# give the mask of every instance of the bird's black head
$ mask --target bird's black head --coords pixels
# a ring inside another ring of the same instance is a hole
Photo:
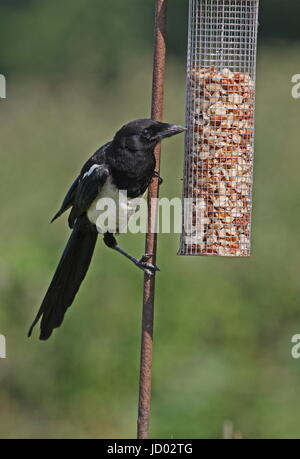
[[[121,147],[131,151],[139,151],[152,150],[156,144],[165,138],[173,136],[186,130],[186,128],[178,125],[158,122],[151,119],[138,119],[123,126],[116,134],[113,141],[116,144]]]

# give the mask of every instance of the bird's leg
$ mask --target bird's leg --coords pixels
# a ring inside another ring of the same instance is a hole
[[[148,254],[143,255],[140,259],[137,258],[132,256],[118,246],[117,241],[113,234],[108,232],[104,234],[104,243],[109,247],[123,255],[131,261],[138,267],[146,273],[147,274],[152,276],[155,271],[159,271],[159,268],[157,266],[147,262],[152,255]]]
[[[163,182],[163,180],[158,171],[156,171],[155,169],[154,174],[153,176],[157,178],[158,178],[158,183],[160,186]]]

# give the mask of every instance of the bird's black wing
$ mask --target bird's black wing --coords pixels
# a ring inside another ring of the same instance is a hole
[[[67,193],[59,210],[52,219],[51,223],[55,220],[61,215],[68,209],[72,206],[76,191],[80,179],[79,175],[74,181]]]
[[[83,166],[79,175],[79,179],[81,179],[90,169],[94,164],[96,164],[100,165],[105,163],[106,161],[106,153],[108,152],[110,145],[111,147],[112,142],[110,141],[98,149],[86,162]]]
[[[85,173],[78,183],[72,209],[69,216],[69,226],[73,228],[75,220],[86,212],[92,203],[97,197],[109,174],[109,168],[104,164],[99,165],[95,164],[91,166],[90,170]]]
[[[64,213],[68,209],[73,205],[75,197],[77,192],[77,188],[82,179],[86,173],[90,170],[93,165],[97,164],[99,165],[105,163],[105,155],[106,151],[110,146],[112,142],[108,142],[97,150],[86,162],[82,168],[80,173],[78,177],[74,181],[67,193],[59,210],[52,219],[51,223]]]

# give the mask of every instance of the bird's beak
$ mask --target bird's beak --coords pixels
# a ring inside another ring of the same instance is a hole
[[[186,127],[185,127],[178,125],[165,123],[161,123],[161,128],[159,132],[156,137],[158,139],[156,140],[161,140],[165,138],[173,136],[180,133],[184,131],[186,131]]]

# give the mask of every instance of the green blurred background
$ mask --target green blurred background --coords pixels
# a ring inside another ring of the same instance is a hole
[[[46,289],[68,235],[65,217],[49,227],[49,222],[69,185],[85,160],[97,147],[110,139],[117,128],[130,119],[148,116],[151,96],[153,0],[1,0],[0,5],[0,72],[7,77],[7,99],[0,101],[1,200],[0,279],[1,298],[0,331],[7,338],[7,360],[0,360],[0,438],[134,437],[136,426],[142,290],[143,274],[116,254],[112,253],[99,241],[89,273],[63,325],[48,342],[38,342],[37,333],[29,340],[26,333]],[[258,64],[255,180],[253,228],[253,256],[248,260],[196,257],[176,257],[179,235],[160,235],[158,260],[161,270],[157,278],[151,436],[158,438],[221,437],[223,421],[230,420],[245,438],[262,437],[300,437],[300,361],[291,358],[291,336],[300,332],[299,283],[300,237],[299,190],[299,145],[300,101],[291,97],[291,76],[300,72],[299,1],[261,0]],[[185,59],[187,20],[187,0],[169,0],[169,46],[164,120],[184,123]],[[177,137],[163,144],[161,196],[180,196],[183,158],[183,138]],[[121,245],[137,255],[143,254],[144,235],[120,237]]]

